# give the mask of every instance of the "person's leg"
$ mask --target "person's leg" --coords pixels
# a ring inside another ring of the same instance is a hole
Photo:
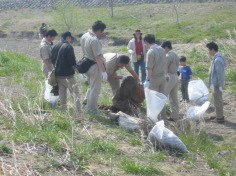
[[[142,83],[144,83],[146,79],[146,64],[143,59],[142,61],[141,59],[140,63],[141,71],[141,79]]]
[[[110,84],[112,90],[113,96],[113,98],[116,94],[116,93],[120,87],[120,83],[119,79],[108,79],[108,83]]]
[[[63,110],[67,110],[67,86],[64,86],[67,84],[65,79],[59,79],[57,78],[58,85],[59,87],[59,91],[60,105],[60,109]]]
[[[138,61],[133,63],[134,65],[134,69],[135,73],[139,76],[139,62]]]
[[[216,111],[216,117],[217,119],[221,119],[224,118],[223,109],[223,100],[222,93],[217,86],[214,86],[213,96],[214,100],[214,104]]]
[[[92,66],[87,73],[87,74],[89,77],[89,88],[87,96],[87,111],[90,113],[94,114],[98,114],[98,97],[100,93],[102,81],[102,75],[100,70],[97,64],[96,64]]]
[[[68,80],[68,88],[71,94],[72,99],[74,104],[74,108],[75,112],[79,115],[81,112],[81,106],[80,102],[79,89],[77,85],[76,84],[76,80],[74,77],[66,80]]]
[[[164,76],[161,81],[161,83],[159,87],[159,92],[165,95],[166,95],[166,81]],[[160,114],[160,118],[161,120],[165,120],[166,118],[166,105],[164,105],[163,109]]]
[[[189,102],[189,98],[188,91],[189,80],[187,80],[185,86],[185,96],[187,101]]]
[[[179,108],[178,93],[178,84],[176,84],[172,89],[169,95],[169,99],[171,111],[171,118],[176,119],[178,119],[179,115]]]

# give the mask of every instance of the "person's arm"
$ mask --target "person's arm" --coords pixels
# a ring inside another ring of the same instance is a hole
[[[111,79],[122,79],[123,77],[124,76],[119,76],[112,73],[108,73],[108,78]]]
[[[146,80],[149,81],[150,81],[152,74],[152,70],[154,66],[154,57],[155,59],[154,55],[153,55],[151,50],[149,50],[149,52],[147,54],[147,60],[146,65],[147,75]]]
[[[218,82],[218,87],[223,87],[224,83],[224,67],[223,63],[216,59],[215,63],[215,67],[216,75]]]
[[[191,80],[193,78],[192,74],[192,70],[190,66],[189,69],[189,75]]]
[[[148,68],[147,69],[147,79],[145,80],[150,81],[152,73],[152,69]]]
[[[129,71],[132,76],[139,82],[140,82],[139,76],[138,76],[134,70],[131,70]]]
[[[70,65],[75,71],[77,73],[79,73],[77,69],[76,68],[76,59],[74,51],[74,49],[70,44],[68,47],[67,57],[68,56],[67,58]]]
[[[51,67],[51,63],[49,57],[48,59],[44,59],[43,62],[45,66],[47,72],[51,72],[52,71]]]
[[[101,58],[104,58],[100,55],[95,57],[95,61],[96,61],[99,68],[102,72],[106,72],[106,70],[104,66],[103,59]]]

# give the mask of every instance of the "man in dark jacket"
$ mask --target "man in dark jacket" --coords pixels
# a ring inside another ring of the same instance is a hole
[[[55,68],[55,76],[56,74],[57,81],[59,88],[59,94],[61,105],[61,109],[63,110],[67,110],[67,90],[68,88],[70,92],[74,103],[74,108],[76,113],[80,114],[81,110],[80,102],[79,97],[79,90],[76,84],[76,80],[74,77],[75,72],[74,68],[76,65],[76,60],[73,46],[70,44],[72,36],[70,32],[66,32],[62,34],[62,38],[60,42],[56,45],[54,47],[52,50],[52,62]]]

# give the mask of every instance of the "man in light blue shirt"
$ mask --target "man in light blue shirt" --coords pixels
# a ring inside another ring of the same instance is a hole
[[[209,54],[210,56],[214,56],[213,58],[209,72],[210,76],[209,77],[209,84],[212,88],[213,86],[213,92],[214,104],[216,111],[216,117],[215,117],[210,118],[216,120],[216,122],[220,123],[224,123],[223,106],[223,100],[222,96],[223,92],[223,87],[225,83],[225,74],[226,60],[218,51],[218,46],[216,43],[212,42],[211,42],[206,45],[207,49],[208,47]]]

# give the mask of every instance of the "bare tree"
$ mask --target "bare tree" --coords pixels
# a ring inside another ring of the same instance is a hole
[[[115,16],[114,15],[114,4],[113,0],[109,0],[109,6],[111,9],[111,17]]]
[[[175,3],[174,4],[174,8],[176,16],[176,20],[179,30],[181,28],[179,20],[179,15],[177,7]]]

